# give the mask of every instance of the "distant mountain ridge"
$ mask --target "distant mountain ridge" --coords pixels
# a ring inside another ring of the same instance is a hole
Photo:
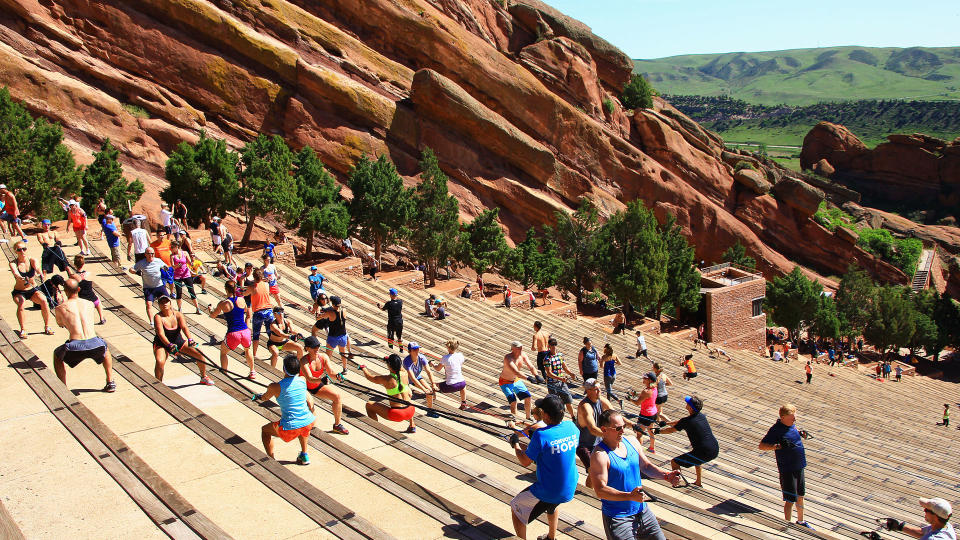
[[[642,73],[660,93],[675,95],[727,96],[760,105],[808,105],[820,102],[867,99],[960,100],[960,47],[924,48],[876,48],[852,46],[749,53],[730,53],[674,56],[665,58],[634,60],[635,72]]]

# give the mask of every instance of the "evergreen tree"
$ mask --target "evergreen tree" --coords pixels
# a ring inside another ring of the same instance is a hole
[[[271,137],[262,134],[241,149],[241,160],[243,167],[240,176],[241,185],[246,204],[246,212],[247,222],[241,243],[249,243],[257,217],[273,213],[281,215],[286,222],[291,223],[300,216],[304,204],[298,196],[296,183],[292,174],[293,153],[282,137],[275,135]]]
[[[60,209],[57,198],[79,191],[81,184],[81,171],[75,164],[72,152],[62,143],[63,135],[61,127],[57,124],[51,124],[42,118],[34,120],[23,106],[13,100],[7,88],[0,89],[0,181],[16,194],[21,216],[33,214],[40,218],[60,216]]]
[[[934,318],[934,310],[939,296],[934,291],[928,289],[911,296],[913,303],[913,308],[915,328],[908,345],[911,355],[915,355],[918,349],[923,348],[926,355],[937,355],[941,352],[937,348],[939,333]]]
[[[161,198],[172,205],[179,198],[188,209],[188,221],[195,226],[212,215],[225,215],[226,211],[236,209],[239,204],[239,189],[238,172],[239,154],[228,149],[225,140],[208,138],[205,131],[201,131],[199,140],[192,145],[182,141],[168,158],[165,168],[165,175],[168,185],[161,192]]]
[[[603,289],[606,294],[615,296],[620,302],[628,302],[634,306],[649,306],[664,296],[667,289],[667,272],[668,252],[663,237],[659,234],[657,220],[651,211],[644,207],[642,201],[629,202],[626,210],[613,215],[600,230],[598,248],[596,255]]]
[[[557,280],[560,287],[574,295],[578,305],[582,305],[584,288],[592,285],[595,280],[596,268],[593,260],[597,236],[600,229],[599,215],[596,207],[590,199],[583,197],[578,208],[573,214],[562,211],[556,211],[556,226],[548,230],[547,236],[552,238],[557,246],[559,259],[562,266]]]
[[[94,162],[83,169],[81,195],[81,205],[90,216],[94,213],[99,197],[103,197],[108,208],[112,209],[115,215],[123,216],[128,214],[128,203],[131,205],[137,201],[144,192],[144,185],[138,179],[128,183],[123,176],[122,167],[118,160],[119,151],[111,144],[108,137],[103,143],[99,152],[94,152]]]
[[[869,321],[866,326],[863,334],[866,341],[872,345],[885,356],[888,351],[895,351],[904,346],[908,346],[916,328],[915,312],[909,289],[905,287],[895,286],[884,286],[878,288],[874,303],[871,308]]]
[[[653,102],[652,98],[655,93],[655,91],[648,81],[640,74],[634,73],[625,87],[621,96],[621,101],[626,109],[649,108],[653,108]]]
[[[486,209],[464,226],[460,234],[458,249],[458,259],[475,271],[478,275],[482,275],[506,259],[509,249],[506,243],[504,233],[498,222],[499,208]]]
[[[539,272],[538,266],[540,257],[539,247],[540,243],[534,228],[529,228],[524,241],[518,244],[508,252],[503,269],[504,276],[519,283],[523,289],[529,289],[537,280]]]
[[[960,306],[948,296],[942,296],[937,293],[933,309],[932,316],[937,329],[937,333],[936,342],[932,344],[932,349],[927,352],[933,354],[935,360],[939,360],[939,353],[946,347],[960,348]]]
[[[752,270],[756,268],[756,260],[753,258],[746,255],[745,247],[738,241],[734,245],[728,248],[721,256],[723,262],[729,262],[735,265]]]
[[[665,294],[657,301],[656,315],[659,320],[664,304],[668,304],[674,308],[692,311],[697,309],[700,299],[700,275],[695,266],[695,250],[688,243],[673,215],[668,215],[667,220],[660,229],[660,234],[666,247],[668,255],[667,266],[667,285]]]
[[[410,191],[404,188],[403,181],[393,164],[385,156],[381,156],[374,162],[363,156],[350,172],[349,186],[354,195],[349,207],[351,219],[351,232],[359,234],[375,247],[375,259],[380,260],[383,247],[407,235],[407,226],[413,211]]]
[[[837,306],[835,300],[828,296],[820,296],[819,300],[819,304],[813,318],[810,330],[813,334],[819,337],[829,339],[838,339],[842,334],[841,321],[837,311]]]
[[[841,279],[836,296],[837,311],[841,321],[844,334],[851,339],[862,334],[870,318],[871,307],[875,296],[876,287],[869,275],[853,266],[849,266],[847,273]]]
[[[298,196],[303,204],[303,210],[298,221],[299,226],[298,233],[306,239],[306,254],[308,258],[312,253],[315,234],[327,235],[336,238],[346,238],[350,219],[347,207],[340,195],[340,187],[324,166],[311,147],[306,146],[295,156],[294,163],[295,167],[294,176]]]
[[[412,250],[426,263],[429,286],[435,286],[437,270],[440,263],[453,256],[456,251],[459,229],[459,206],[455,197],[448,195],[447,178],[440,168],[437,158],[431,149],[427,148],[422,153],[420,165],[421,169],[421,181],[415,189],[413,195],[413,222],[417,225],[411,229],[409,237]]]
[[[819,284],[807,278],[801,271],[799,266],[795,266],[791,273],[784,276],[775,278],[767,284],[766,297],[765,303],[771,314],[773,322],[788,329],[792,341],[797,342],[801,331],[813,321],[820,304],[819,300],[822,288]]]
[[[535,267],[535,283],[539,289],[546,289],[556,285],[563,269],[563,263],[559,256],[559,249],[556,243],[548,237],[544,236],[540,242],[540,250],[534,255]]]

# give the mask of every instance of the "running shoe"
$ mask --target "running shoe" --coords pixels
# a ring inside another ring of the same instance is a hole
[[[250,371],[248,378],[250,380],[256,380],[257,376],[257,373],[254,371]]]
[[[104,386],[103,391],[108,393],[112,393],[116,391],[116,385],[115,381],[110,381]]]
[[[404,432],[404,433],[413,434],[417,432],[417,428],[414,426],[410,426],[412,427],[408,427]]]
[[[460,406],[459,407],[460,410],[467,410],[468,407],[466,402],[461,402]]]
[[[429,418],[440,418],[440,416],[435,410],[431,409],[425,414]]]
[[[349,431],[342,424],[335,424],[332,429],[333,432],[340,434],[345,435],[349,434]]]
[[[201,384],[209,386],[214,386],[215,384],[213,380],[208,377],[202,377],[200,381]]]
[[[299,465],[309,465],[310,463],[309,455],[305,452],[302,452],[298,454],[298,456],[295,462]]]
[[[796,523],[801,526],[805,527],[811,530],[816,530],[815,528],[806,521],[797,521]]]

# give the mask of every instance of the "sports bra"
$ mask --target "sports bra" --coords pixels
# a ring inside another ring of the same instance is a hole
[[[311,377],[318,379],[322,378],[325,374],[325,370],[323,362],[321,362],[321,367],[319,372],[312,369],[312,362],[309,362],[304,365],[304,367],[307,371]],[[313,383],[307,382],[307,389],[313,389],[318,387],[321,385],[318,383]]]
[[[164,334],[166,338],[169,343],[175,343],[177,342],[181,332],[181,327],[178,319],[175,316],[174,318],[177,322],[177,326],[172,329],[167,328],[163,323],[163,319],[161,316],[161,326],[163,329]]]
[[[33,264],[29,259],[28,262],[29,271],[21,271],[18,263],[16,266],[17,270],[21,277],[25,280],[31,280],[35,277],[36,273],[36,269]]]

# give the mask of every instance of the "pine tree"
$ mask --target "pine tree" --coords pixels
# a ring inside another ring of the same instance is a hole
[[[340,195],[340,187],[321,162],[311,147],[305,146],[296,156],[294,160],[295,169],[294,174],[298,195],[303,203],[303,210],[299,220],[298,234],[306,238],[306,253],[308,257],[312,254],[313,244],[315,234],[327,235],[337,238],[346,238],[350,219],[347,207]]]
[[[499,208],[486,209],[464,226],[460,234],[458,245],[458,259],[472,269],[481,276],[506,259],[509,249],[506,243],[504,233],[498,222]]]
[[[676,218],[671,214],[660,228],[660,233],[667,250],[668,255],[666,276],[667,280],[666,292],[657,303],[656,315],[658,319],[661,315],[662,308],[665,303],[676,309],[691,311],[697,310],[700,299],[700,276],[695,266],[695,249],[689,245],[680,227],[676,222]]]
[[[118,160],[119,152],[111,143],[108,137],[103,143],[99,151],[94,153],[94,162],[83,169],[81,195],[81,205],[88,214],[92,215],[95,210],[99,196],[103,197],[108,208],[112,209],[115,215],[122,216],[128,214],[128,206],[136,202],[144,192],[144,185],[138,179],[128,183],[123,176],[122,167]]]
[[[192,145],[182,141],[170,155],[165,165],[165,174],[168,184],[161,192],[161,198],[172,206],[179,198],[188,209],[188,221],[195,226],[212,215],[224,215],[227,211],[236,209],[239,204],[239,189],[238,172],[239,154],[228,149],[225,140],[208,138],[205,131],[201,131],[199,140]]]
[[[447,178],[440,168],[438,161],[431,149],[426,148],[423,152],[420,164],[421,170],[421,181],[415,189],[413,195],[413,221],[416,225],[410,229],[409,241],[412,249],[426,264],[429,286],[435,286],[437,270],[440,262],[445,261],[456,253],[459,228],[459,206],[457,200],[448,193]]]
[[[583,291],[595,281],[596,267],[593,260],[596,247],[597,235],[600,229],[599,215],[596,207],[590,199],[582,198],[577,211],[572,214],[562,211],[556,212],[556,225],[546,234],[554,240],[558,248],[558,256],[563,266],[557,280],[560,287],[574,295],[579,306],[583,303]]]
[[[847,273],[841,279],[836,296],[836,303],[837,311],[842,323],[842,329],[845,335],[850,338],[861,335],[870,319],[871,307],[874,301],[876,291],[876,287],[869,275],[853,266],[849,266]]]
[[[756,268],[756,261],[754,258],[747,256],[745,247],[738,241],[721,255],[723,262],[729,262],[735,265],[752,270]]]
[[[242,190],[245,199],[247,221],[242,241],[245,244],[249,242],[257,217],[273,213],[281,215],[286,222],[290,223],[299,217],[303,207],[303,203],[298,196],[296,183],[292,175],[293,153],[282,138],[277,135],[270,137],[262,134],[241,149],[241,158],[243,169],[240,175]]]
[[[908,346],[916,328],[916,314],[910,295],[910,288],[895,286],[879,286],[870,314],[870,319],[865,328],[863,334],[866,341],[872,345],[885,356],[888,351],[897,350],[901,347]]]
[[[658,224],[654,214],[638,200],[629,203],[626,210],[613,215],[600,230],[597,257],[604,292],[634,306],[650,306],[665,295],[667,288],[667,271],[668,253],[664,240],[657,230]]]
[[[393,164],[384,156],[380,156],[375,162],[363,156],[350,172],[349,186],[354,195],[349,207],[351,219],[351,233],[357,233],[374,245],[376,260],[380,261],[383,247],[392,243],[408,234],[407,225],[413,212],[411,193],[403,185],[403,181]]]
[[[803,328],[811,324],[820,305],[819,300],[822,287],[804,275],[799,266],[795,266],[792,272],[784,276],[775,278],[767,283],[766,298],[765,302],[771,315],[773,322],[788,329],[792,341],[797,342]]]

